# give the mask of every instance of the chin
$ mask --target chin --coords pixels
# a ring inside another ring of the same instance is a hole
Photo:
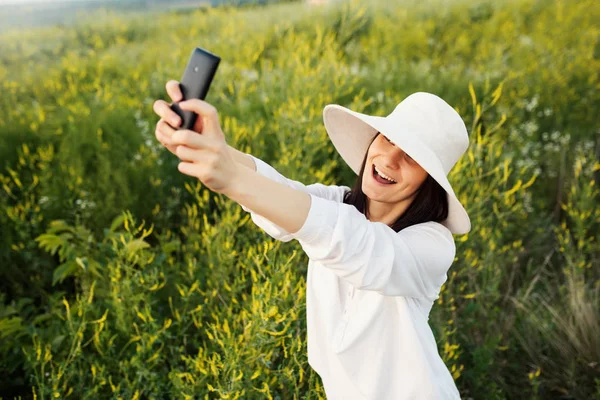
[[[372,188],[367,185],[363,185],[362,190],[366,197],[373,200],[378,200],[378,199],[381,195],[381,193],[379,193]]]

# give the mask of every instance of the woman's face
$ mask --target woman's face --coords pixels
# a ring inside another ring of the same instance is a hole
[[[369,200],[369,214],[378,220],[389,220],[393,222],[398,217],[406,210],[414,198],[418,189],[429,175],[422,167],[400,148],[388,140],[383,134],[379,133],[372,143],[368,151],[363,176],[362,189]],[[386,176],[393,179],[396,183],[391,184],[378,182],[375,177],[374,167]]]

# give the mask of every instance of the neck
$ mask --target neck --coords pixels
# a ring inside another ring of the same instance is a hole
[[[374,201],[367,198],[367,219],[373,222],[382,222],[389,226],[391,226],[408,208],[413,200],[412,196],[393,204]]]

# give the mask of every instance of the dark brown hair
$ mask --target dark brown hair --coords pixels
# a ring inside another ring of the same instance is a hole
[[[390,227],[397,232],[409,226],[429,221],[441,222],[447,218],[448,214],[448,203],[446,191],[428,174],[428,176],[419,188],[417,194],[407,209]],[[362,162],[360,172],[352,189],[345,193],[343,203],[354,205],[358,210],[366,216],[367,214],[367,203],[368,199],[362,190],[362,182],[368,151],[367,151]],[[380,133],[373,137],[372,143]]]

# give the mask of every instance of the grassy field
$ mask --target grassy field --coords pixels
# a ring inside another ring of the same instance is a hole
[[[97,10],[72,26],[6,31],[0,37],[0,398],[140,399],[189,398],[266,399],[324,399],[320,377],[309,367],[306,356],[305,295],[306,257],[297,241],[282,245],[257,228],[240,206],[177,171],[178,160],[154,139],[153,100],[166,97],[164,86],[168,79],[179,79],[191,50],[198,45],[222,56],[222,61],[207,100],[217,107],[229,145],[263,159],[289,178],[308,183],[353,185],[354,176],[329,141],[322,122],[322,107],[333,102],[358,111],[385,116],[408,94],[421,90],[438,94],[459,110],[470,132],[470,148],[448,176],[472,220],[472,232],[456,237],[458,254],[429,318],[442,356],[465,399],[600,399],[600,168],[599,81],[600,61],[600,10],[595,1],[538,1],[532,0],[338,3],[322,8],[301,3],[136,15]]]

